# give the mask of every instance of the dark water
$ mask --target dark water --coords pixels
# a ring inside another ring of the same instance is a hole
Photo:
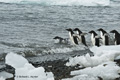
[[[69,28],[76,28],[76,27],[80,28],[83,32],[87,32],[91,30],[95,30],[96,32],[96,29],[101,28],[105,29],[108,33],[111,30],[115,29],[119,31],[120,33],[120,7],[118,6],[87,6],[45,6],[37,4],[36,5],[32,4],[9,4],[1,3],[0,6],[0,54],[5,53],[11,52],[15,52],[23,54],[23,52],[26,56],[39,54],[50,53],[65,53],[70,52],[76,50],[76,47],[72,46],[68,44],[55,44],[53,38],[53,37],[58,36],[65,37],[63,38],[68,38],[68,32],[64,29]],[[91,45],[90,39],[90,35],[89,34],[86,36],[87,42],[87,44]],[[82,47],[77,47],[78,51],[80,49],[84,49],[83,45]]]

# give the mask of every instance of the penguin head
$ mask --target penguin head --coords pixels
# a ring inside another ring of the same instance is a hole
[[[76,28],[72,31],[75,31],[79,33],[77,34],[81,34],[82,32],[80,29]]]
[[[69,28],[65,30],[69,31],[73,31],[72,30],[71,28]]]
[[[74,33],[71,28],[67,28],[69,29],[65,29],[72,34],[74,34]]]
[[[97,34],[95,31],[92,30],[88,33],[93,34],[94,34],[95,37]]]
[[[116,33],[114,34],[118,33],[117,30],[113,30],[109,32],[112,33]]]
[[[91,34],[96,34],[96,32],[92,30],[88,32]]]
[[[99,29],[96,30],[98,31],[105,31],[101,28]]]
[[[62,37],[57,36],[52,39],[60,39]]]
[[[104,33],[108,33],[106,31],[101,28],[96,30],[99,31],[100,31]]]

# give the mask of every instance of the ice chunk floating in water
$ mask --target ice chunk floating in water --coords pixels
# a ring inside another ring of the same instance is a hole
[[[32,79],[37,80],[54,80],[53,74],[50,72],[45,72],[45,69],[42,67],[35,68],[32,64],[28,63],[28,61],[23,57],[14,53],[10,53],[6,56],[5,60],[6,58],[6,64],[10,65],[15,68],[15,80],[34,80]]]
[[[28,3],[33,4],[31,3],[35,4],[36,2],[36,4],[49,5],[69,5],[69,6],[73,5],[77,5],[90,6],[98,6],[96,5],[100,6],[98,5],[103,6],[108,6],[110,4],[110,0],[0,0],[0,2],[11,3]]]

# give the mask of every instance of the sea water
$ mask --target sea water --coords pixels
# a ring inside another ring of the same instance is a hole
[[[102,28],[104,29],[108,32],[111,30],[115,29],[119,31],[120,31],[120,4],[119,6],[120,1],[118,0],[111,0],[113,1],[105,0],[83,0],[63,0],[13,0],[0,0],[0,54],[12,52],[14,52],[22,54],[26,56],[30,56],[38,54],[53,53],[66,53],[71,52],[75,50],[80,50],[84,49],[84,46],[80,47],[76,47],[69,44],[55,44],[53,39],[55,36],[59,36],[65,38],[69,38],[68,32],[64,29],[70,28],[75,29],[73,28],[78,28],[87,33],[91,30],[95,30],[95,32],[98,28]],[[91,34],[89,34],[85,36],[87,41],[87,44],[91,46],[90,35]]]

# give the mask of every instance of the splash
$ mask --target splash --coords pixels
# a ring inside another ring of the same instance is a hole
[[[31,3],[29,4],[34,4],[37,3],[35,4],[49,5],[69,5],[67,6],[77,5],[90,6],[106,6],[110,5],[110,0],[0,0],[0,2],[7,3],[26,3],[24,4],[29,3],[27,4]]]

